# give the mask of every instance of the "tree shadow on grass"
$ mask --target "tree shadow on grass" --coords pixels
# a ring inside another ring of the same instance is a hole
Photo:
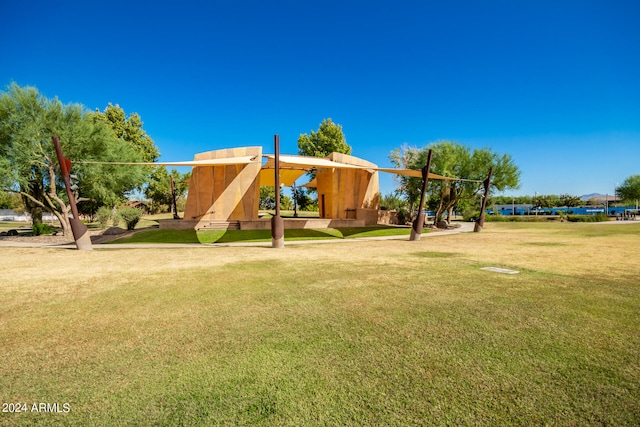
[[[210,241],[206,243],[223,243],[240,242],[263,241],[271,241],[271,230],[267,229],[268,230],[226,230],[214,241]],[[290,240],[319,239],[338,238],[338,236],[330,233],[331,232],[315,229],[285,229],[285,240],[290,239]]]
[[[201,243],[195,229],[185,229],[181,230],[173,229],[165,229],[161,230],[157,229],[151,229],[147,230],[137,231],[127,236],[118,238],[110,243],[118,244],[122,243]]]
[[[393,235],[401,235],[410,233],[410,228],[403,228],[391,226],[383,226],[352,227],[348,227],[340,228],[338,229],[345,238],[354,237],[369,237]]]

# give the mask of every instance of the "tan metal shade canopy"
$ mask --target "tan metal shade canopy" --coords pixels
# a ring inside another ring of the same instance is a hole
[[[320,168],[358,169],[384,172],[399,175],[422,178],[422,170],[372,167],[353,165],[337,162],[324,158],[304,156],[280,155],[280,174],[281,182],[286,186],[291,186],[301,176],[308,171]],[[260,175],[260,182],[262,186],[274,186],[274,180],[273,172],[274,166],[274,155],[268,154],[261,156],[243,156],[224,158],[200,160],[161,162],[110,162],[74,161],[74,163],[87,164],[107,164],[153,166],[185,166],[189,167],[204,166],[243,165],[262,161],[262,157],[268,159],[262,167]],[[468,180],[460,178],[450,177],[429,173],[429,179],[444,180]],[[314,186],[311,182],[304,185],[310,187]]]
[[[196,154],[191,161],[156,162],[150,163],[118,162],[76,162],[81,163],[105,163],[127,165],[192,167],[184,218],[194,228],[212,228],[216,221],[259,221],[260,186],[275,186],[275,154],[262,155],[262,146],[223,149]],[[366,225],[377,224],[380,198],[378,173],[383,172],[418,178],[422,178],[422,170],[384,168],[363,159],[340,153],[332,153],[325,158],[293,155],[279,155],[279,181],[282,185],[291,186],[303,175],[312,170],[316,171],[316,178],[303,186],[316,188],[318,196],[319,215],[320,219],[357,220]],[[429,173],[429,178],[436,180],[468,180]]]
[[[292,186],[297,179],[305,173],[314,169],[323,168],[358,169],[363,169],[362,167],[333,161],[323,158],[304,156],[280,155],[280,182],[286,186]],[[270,154],[262,155],[268,160],[262,167],[260,175],[260,186],[273,186],[275,179],[273,171],[275,167],[275,156]]]
[[[422,170],[406,169],[384,168],[375,168],[379,171],[400,175],[413,177],[422,178]],[[428,176],[429,179],[444,180],[461,180],[460,178],[456,178],[448,177],[431,173],[429,173]]]
[[[209,166],[232,165],[242,165],[254,162],[261,162],[261,158],[258,156],[241,156],[239,157],[234,157],[214,159],[184,161],[162,162],[163,161],[156,162],[109,162],[87,161],[73,161],[73,163],[84,164],[108,164],[127,165],[150,166],[189,166],[193,167],[198,166]]]

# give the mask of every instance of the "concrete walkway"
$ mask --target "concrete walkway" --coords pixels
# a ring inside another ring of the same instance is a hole
[[[130,249],[163,248],[171,249],[180,248],[201,248],[224,247],[258,247],[271,248],[271,242],[231,242],[227,243],[214,243],[210,244],[190,243],[173,243],[169,244],[157,243],[145,243],[117,244],[95,243],[92,245],[95,250],[106,249],[110,250],[117,249]],[[285,247],[299,245],[340,243],[394,240],[409,240],[409,235],[401,235],[397,236],[385,236],[361,238],[335,239],[303,240],[285,240]],[[13,240],[0,240],[0,247],[33,248],[76,249],[75,243],[59,244],[28,242],[21,242]],[[421,239],[426,238],[472,232],[475,224],[471,222],[460,222],[460,227],[447,230],[431,231],[422,234]]]

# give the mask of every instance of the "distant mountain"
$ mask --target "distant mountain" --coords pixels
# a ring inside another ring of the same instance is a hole
[[[612,201],[617,200],[616,196],[612,194],[607,195],[598,193],[590,193],[592,194],[587,194],[580,197],[581,201],[587,201],[591,199],[601,200],[605,200],[606,199]]]
[[[579,198],[583,201],[586,201],[592,199],[598,199],[603,198],[603,199],[607,196],[599,193],[592,193],[590,194],[583,195]]]

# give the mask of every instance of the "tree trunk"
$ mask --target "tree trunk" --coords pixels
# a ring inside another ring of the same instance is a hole
[[[62,199],[58,195],[56,185],[55,168],[52,162],[49,160],[48,171],[50,180],[49,181],[49,195],[45,194],[44,198],[48,204],[51,211],[58,219],[63,230],[63,235],[68,236],[72,234],[72,232],[69,219],[70,205],[66,205]],[[59,207],[59,210],[55,207],[54,200]]]
[[[38,206],[33,205],[29,207],[30,216],[31,214],[32,223],[35,227],[36,224],[42,224],[43,220],[43,212],[42,208]]]
[[[453,216],[453,209],[454,211],[453,205],[449,207],[447,217],[447,222],[450,226]]]

